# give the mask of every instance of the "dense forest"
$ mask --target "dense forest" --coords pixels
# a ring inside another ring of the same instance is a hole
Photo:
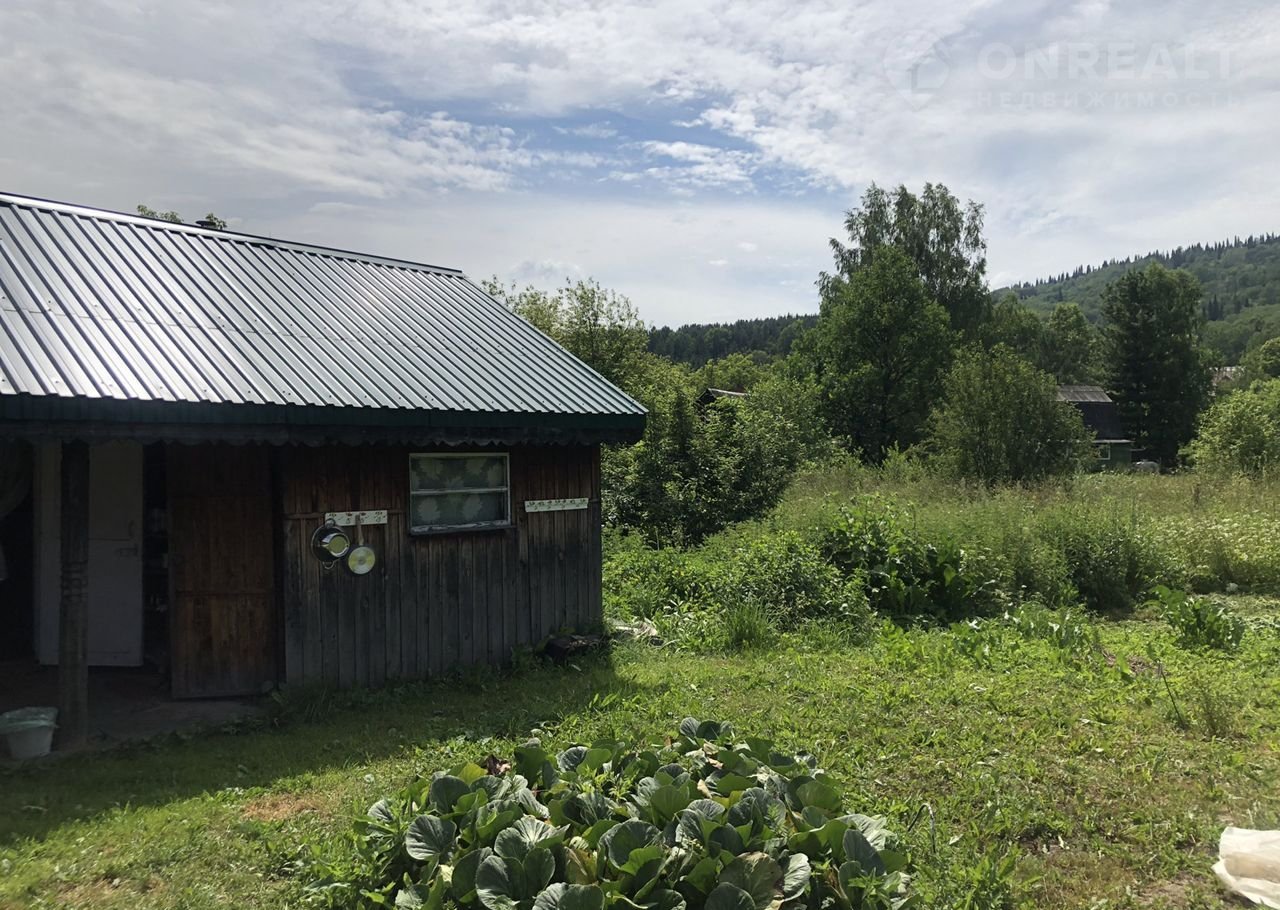
[[[1078,267],[1071,272],[994,291],[996,298],[1012,293],[1032,311],[1046,316],[1060,303],[1075,302],[1095,325],[1101,317],[1102,297],[1107,285],[1129,270],[1156,263],[1172,269],[1183,269],[1197,278],[1203,289],[1204,342],[1226,364],[1237,364],[1245,352],[1268,338],[1280,335],[1280,236],[1271,233],[1209,244],[1200,244]],[[817,315],[784,316],[741,320],[732,323],[690,324],[676,328],[664,327],[650,330],[649,351],[695,367],[734,353],[766,355],[763,359],[787,355],[796,339],[817,322]]]
[[[722,358],[734,353],[752,354],[757,352],[771,357],[788,355],[795,340],[816,324],[817,315],[789,315],[752,319],[743,319],[730,323],[690,324],[674,329],[668,327],[656,328],[650,332],[648,348],[652,353],[699,368],[709,361]]]
[[[1012,286],[1004,290],[1013,292],[1033,310],[1046,313],[1060,302],[1076,302],[1092,321],[1099,319],[1103,292],[1108,284],[1130,269],[1156,263],[1172,269],[1184,269],[1198,279],[1204,291],[1204,317],[1211,322],[1237,315],[1251,307],[1280,305],[1280,235],[1269,233],[1210,244],[1200,244],[1118,260],[1108,260],[1097,266],[1081,265],[1069,273]]]

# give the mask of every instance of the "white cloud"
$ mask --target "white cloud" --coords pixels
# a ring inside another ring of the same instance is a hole
[[[12,190],[122,208],[138,203],[239,216],[250,231],[260,224],[361,248],[403,241],[383,225],[414,231],[416,257],[535,275],[539,263],[571,264],[582,273],[636,282],[619,288],[672,321],[732,316],[730,300],[754,309],[772,300],[759,287],[789,288],[785,307],[813,309],[813,274],[826,264],[825,242],[866,183],[945,181],[958,195],[986,202],[993,279],[1030,278],[1108,256],[1274,228],[1280,190],[1271,171],[1280,133],[1280,19],[1266,0],[1230,0],[1212,8],[1182,2],[928,0],[910,6],[879,0],[863,4],[658,0],[643,7],[569,0],[533,7],[426,0],[289,0],[267,6],[252,2],[11,0],[0,7],[0,163]],[[731,238],[751,233],[735,247],[768,273],[741,273]],[[748,222],[705,231],[725,210],[749,214]],[[460,246],[444,219],[457,223],[475,251]]]
[[[645,168],[644,172],[675,187],[694,188],[723,188],[742,190],[753,188],[752,175],[758,166],[756,156],[750,153],[697,143],[647,141],[639,144],[644,153],[652,159],[665,160],[675,163]]]
[[[618,135],[618,130],[611,127],[606,123],[594,123],[575,127],[567,127],[557,126],[553,128],[558,134],[593,139],[609,139]]]

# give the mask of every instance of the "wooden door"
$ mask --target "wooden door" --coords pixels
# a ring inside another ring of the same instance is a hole
[[[266,446],[174,445],[168,446],[169,528],[169,559],[171,591],[172,693],[176,698],[258,694],[277,681],[276,655],[278,618],[276,613],[272,493],[269,451]]]

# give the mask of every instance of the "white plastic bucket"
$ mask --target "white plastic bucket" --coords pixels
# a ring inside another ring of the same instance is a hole
[[[28,707],[0,714],[0,734],[6,739],[10,755],[15,759],[29,759],[49,754],[56,725],[57,709],[50,707]]]

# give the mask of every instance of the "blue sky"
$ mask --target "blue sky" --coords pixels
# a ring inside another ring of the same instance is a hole
[[[0,189],[129,211],[139,202],[197,217],[212,209],[243,230],[461,267],[473,275],[548,286],[587,275],[630,296],[650,323],[673,324],[816,310],[815,277],[830,261],[827,242],[867,185],[942,181],[961,197],[985,203],[992,284],[1056,273],[1084,262],[1280,227],[1280,17],[1266,0],[1225,0],[1219,3],[1013,0],[828,3],[657,2],[645,4],[284,0],[272,4],[175,0],[6,0],[0,13]]]

